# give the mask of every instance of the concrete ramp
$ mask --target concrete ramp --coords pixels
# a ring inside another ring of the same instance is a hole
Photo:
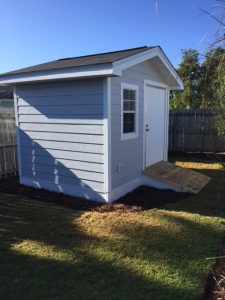
[[[173,190],[184,192],[188,192],[196,194],[210,181],[210,177],[207,176],[192,170],[180,167],[172,163],[161,161],[151,166],[146,168],[143,173],[144,176],[151,178],[162,183],[162,184],[170,186]]]

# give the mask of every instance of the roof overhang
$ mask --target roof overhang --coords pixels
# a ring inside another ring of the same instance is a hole
[[[129,57],[126,58],[113,63],[113,70],[114,74],[120,76],[122,75],[122,71],[135,65],[142,62],[147,61],[156,57],[159,58],[159,59],[167,71],[168,73],[167,77],[170,77],[174,79],[174,84],[169,86],[171,90],[183,90],[184,88],[183,82],[181,79],[173,66],[160,47],[155,47],[155,48],[144,51],[133,56]]]
[[[60,69],[44,71],[38,71],[26,73],[8,75],[4,75],[0,76],[0,85],[14,85],[24,83],[44,81],[53,80],[58,80],[87,77],[108,76],[113,76],[112,64],[102,64],[98,65],[79,67],[75,67]]]
[[[131,56],[125,58],[112,63],[105,64],[101,64],[78,67],[74,67],[44,71],[37,71],[33,72],[16,74],[6,75],[0,75],[0,85],[15,85],[24,83],[54,80],[60,80],[76,78],[81,78],[105,76],[121,76],[123,71],[137,64],[151,59],[155,57],[158,57],[168,72],[168,73],[173,79],[174,84],[168,87],[172,90],[183,90],[183,83],[181,79],[172,65],[160,47],[155,47],[155,48],[147,50]]]

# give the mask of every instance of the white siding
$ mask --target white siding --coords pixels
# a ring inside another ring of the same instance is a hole
[[[148,62],[144,62],[124,71],[121,77],[112,78],[112,83],[111,116],[112,120],[111,125],[111,131],[112,135],[111,139],[112,147],[112,190],[120,186],[138,178],[142,175],[143,163],[143,116],[144,94],[144,79],[155,81],[161,83],[165,83],[160,75],[153,65]],[[121,141],[121,83],[126,83],[136,85],[138,86],[139,93],[138,104],[138,137],[136,138]],[[118,163],[120,165],[120,169],[118,172]]]
[[[46,182],[45,186],[49,186],[53,190],[65,190],[61,186],[71,186],[71,189],[75,187],[84,188],[101,193],[108,192],[104,190],[104,163],[103,114],[103,79],[93,79],[91,80],[80,80],[52,83],[33,84],[18,86],[16,90],[20,146],[21,168],[21,176],[24,182],[34,179],[36,183],[41,182]]]

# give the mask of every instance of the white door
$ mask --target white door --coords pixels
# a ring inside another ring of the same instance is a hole
[[[164,160],[165,154],[165,133],[166,109],[166,89],[164,88],[157,87],[150,85],[146,85],[145,96],[145,122],[144,126],[145,144],[145,167],[149,166],[158,162]]]

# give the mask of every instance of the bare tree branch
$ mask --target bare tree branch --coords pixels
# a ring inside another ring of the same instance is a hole
[[[199,7],[197,7],[198,9],[211,17],[223,26],[225,27],[225,23],[219,19],[209,12]]]

